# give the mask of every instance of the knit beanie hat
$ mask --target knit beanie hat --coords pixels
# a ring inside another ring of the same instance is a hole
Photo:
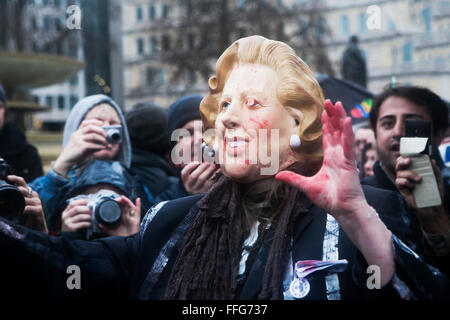
[[[132,146],[136,148],[150,151],[162,156],[169,151],[167,121],[167,111],[161,107],[148,103],[137,103],[126,115],[126,120],[131,141]]]
[[[169,140],[174,130],[181,128],[187,123],[192,120],[197,119],[201,119],[199,108],[201,100],[204,98],[199,95],[191,95],[182,98],[174,102],[170,107],[168,113],[168,120]]]

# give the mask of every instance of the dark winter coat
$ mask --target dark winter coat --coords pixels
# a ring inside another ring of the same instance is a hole
[[[41,159],[36,148],[28,143],[24,134],[16,127],[10,123],[6,123],[0,132],[0,157],[4,159],[9,165],[13,174],[24,178],[28,182],[34,181],[34,179],[43,175],[42,164]]]

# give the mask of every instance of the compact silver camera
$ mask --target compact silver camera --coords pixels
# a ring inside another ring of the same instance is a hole
[[[79,199],[88,199],[86,206],[90,208],[92,213],[92,229],[88,230],[86,238],[89,240],[94,236],[102,233],[98,225],[101,224],[109,228],[113,228],[120,224],[122,216],[122,210],[119,204],[114,199],[120,196],[120,195],[111,190],[101,189],[97,193],[91,194],[82,194],[67,200],[68,204],[73,201]]]
[[[105,126],[101,127],[105,130],[107,136],[106,138],[108,143],[113,144],[118,144],[122,142],[122,126],[120,125],[117,125],[113,126]]]

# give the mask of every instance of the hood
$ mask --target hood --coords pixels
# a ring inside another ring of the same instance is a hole
[[[84,168],[76,180],[66,194],[67,199],[79,194],[83,189],[100,184],[108,184],[122,191],[124,195],[131,199],[136,198],[136,186],[134,180],[131,175],[123,165],[119,161],[115,161],[93,160]]]
[[[99,94],[89,96],[81,100],[74,106],[67,119],[64,127],[63,144],[63,148],[66,146],[71,136],[78,128],[87,113],[94,107],[102,103],[106,103],[112,106],[116,111],[121,121],[123,137],[117,157],[115,160],[120,161],[126,168],[130,168],[131,158],[131,145],[127,125],[121,109],[111,98],[105,95]]]

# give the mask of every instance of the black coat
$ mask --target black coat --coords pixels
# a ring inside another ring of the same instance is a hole
[[[153,208],[144,221],[139,234],[129,237],[113,237],[88,242],[84,241],[68,241],[55,237],[51,238],[41,233],[33,232],[19,226],[11,226],[0,218],[0,252],[1,256],[0,273],[9,275],[2,283],[1,290],[8,290],[9,297],[40,296],[62,297],[111,296],[136,299],[146,299],[159,298],[165,288],[179,246],[182,241],[184,232],[195,217],[201,196],[192,196],[167,202],[161,209]],[[382,219],[394,234],[396,274],[393,280],[380,290],[368,290],[364,285],[367,278],[365,261],[341,229],[338,243],[339,259],[345,258],[349,261],[345,271],[338,274],[340,285],[340,294],[342,299],[385,298],[398,298],[398,292],[395,288],[409,288],[415,297],[421,299],[450,298],[448,280],[434,268],[428,266],[412,251],[397,239],[401,238],[408,244],[408,230],[396,212],[403,209],[397,194],[366,187],[364,190],[369,203],[379,212],[384,212]],[[323,239],[327,215],[311,204],[308,213],[296,225],[293,240],[293,261],[308,259],[322,260]],[[247,277],[237,296],[240,299],[254,299],[259,292],[268,248],[262,245]],[[318,274],[315,278],[310,280],[311,290],[305,299],[326,299],[326,293],[324,281],[325,275]],[[81,290],[68,290],[66,286],[67,268],[71,265],[78,265],[81,271]]]
[[[176,174],[164,158],[150,151],[134,148],[133,147],[132,160],[130,170],[132,173],[136,175],[149,191],[154,199],[162,192],[169,188],[173,182],[178,181]]]
[[[43,175],[41,159],[36,148],[28,143],[24,134],[16,127],[12,124],[6,123],[0,132],[0,157],[4,159],[8,163],[11,168],[12,174],[23,177],[28,182],[34,181],[32,180]]]

